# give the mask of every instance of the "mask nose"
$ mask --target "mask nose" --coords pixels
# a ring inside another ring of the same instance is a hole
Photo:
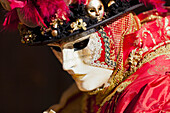
[[[99,16],[100,15],[99,10],[96,10],[96,16]]]
[[[65,71],[72,70],[72,67],[73,69],[76,65],[76,58],[74,54],[74,49],[64,49],[62,50],[63,58],[63,68]]]

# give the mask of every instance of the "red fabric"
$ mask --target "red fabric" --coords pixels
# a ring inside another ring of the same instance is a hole
[[[129,77],[134,76],[138,76],[123,92],[120,96],[117,103],[115,113],[161,113],[170,112],[170,57],[169,59],[170,54],[166,55],[162,55],[157,57],[149,62],[146,63],[132,75]],[[170,16],[166,17],[146,24],[138,31],[132,34],[127,35],[124,40],[124,60],[126,60],[127,59],[129,54],[132,50],[136,48],[140,48],[142,49],[147,48],[147,51],[144,52],[143,57],[147,53],[153,52],[155,49],[165,45],[165,44],[169,43],[170,35],[169,33],[170,29]]]
[[[123,82],[127,82],[132,81],[132,83],[126,87],[124,91],[120,94],[118,92],[113,96],[111,100],[105,102],[103,106],[101,106],[101,113],[155,113],[165,113],[170,112],[170,53],[162,55],[164,54],[159,55],[155,58],[142,65],[135,73],[131,75],[124,81]],[[123,54],[124,61],[127,60],[129,55],[131,51],[135,49],[139,52],[139,48],[142,49],[147,48],[144,52],[142,58],[147,54],[155,51],[156,48],[162,47],[166,44],[170,43],[169,41],[170,37],[170,16],[165,16],[165,18],[150,22],[146,24],[138,31],[134,33],[126,35],[124,39],[123,48]],[[124,63],[124,67],[126,67],[125,61]]]
[[[115,113],[144,113],[142,112],[151,113],[160,113],[165,111],[169,111],[170,113],[170,74],[168,74],[170,70],[170,59],[168,59],[169,57],[165,55],[163,55],[146,64],[136,72],[133,74],[138,75],[137,79],[126,88],[119,98],[117,104]]]
[[[107,44],[110,49],[108,50],[110,54],[109,58],[110,58],[111,61],[118,62],[117,65],[119,65],[120,70],[122,68],[120,64],[121,64],[123,56],[123,52],[121,50],[121,48],[120,50],[122,44],[121,43],[124,37],[121,35],[125,34],[126,31],[130,32],[129,33],[133,32],[133,30],[129,30],[133,25],[131,21],[132,21],[131,14],[125,14],[123,17],[123,15],[117,18],[112,20],[113,21],[108,22],[106,26],[104,26],[103,30],[109,38],[108,43],[109,41],[109,45]],[[105,48],[106,49],[104,40],[105,40],[97,30],[98,35],[100,38],[102,46],[101,45],[102,50],[101,48],[100,58],[99,58],[93,62],[100,64],[101,65],[105,65],[107,67],[111,67],[109,68],[114,69],[114,67],[112,67],[105,62],[106,54]],[[97,66],[99,66],[98,64]]]
[[[169,28],[170,26],[170,16],[167,16],[167,17],[160,20],[157,20],[144,25],[140,30],[132,34],[126,35],[124,39],[123,50],[123,54],[124,65],[126,61],[128,57],[128,56],[131,51],[132,50],[136,48],[140,48],[142,49],[147,48],[147,51],[144,52],[147,53],[153,50],[154,49],[152,48],[161,43],[165,43],[164,44],[170,39],[170,35],[168,34],[170,30]],[[163,45],[158,46],[159,47]],[[140,16],[142,17],[141,14]],[[144,53],[143,56],[145,55]]]

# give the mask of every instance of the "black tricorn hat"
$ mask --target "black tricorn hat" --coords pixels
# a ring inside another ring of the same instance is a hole
[[[36,26],[30,26],[30,20],[28,23],[27,20],[30,18],[24,18],[24,16],[31,15],[32,13],[27,11],[25,8],[23,12],[22,10],[17,10],[18,16],[18,18],[20,21],[18,28],[20,32],[21,38],[22,36],[21,42],[30,45],[42,45],[50,43],[55,42],[72,37],[76,36],[81,36],[82,33],[87,35],[91,33],[96,32],[99,28],[115,18],[125,13],[135,9],[141,6],[143,6],[143,3],[141,3],[137,0],[127,0],[129,1],[123,0],[94,0],[96,1],[100,1],[103,7],[103,13],[102,18],[98,19],[97,16],[92,18],[88,13],[88,7],[87,9],[88,3],[93,0],[79,0],[79,2],[66,3],[68,7],[67,7],[63,6],[63,0],[43,0],[45,1],[39,0],[20,0],[24,2],[23,3],[28,4],[32,7],[31,10],[38,16],[32,16],[34,20],[38,21]],[[93,8],[91,11],[94,12]],[[48,8],[43,8],[46,6]],[[22,21],[25,19],[26,21]],[[100,9],[98,10],[101,10],[101,6]],[[47,14],[45,14],[48,13],[48,17]],[[140,0],[143,1],[145,0]],[[61,10],[60,8],[61,5]]]

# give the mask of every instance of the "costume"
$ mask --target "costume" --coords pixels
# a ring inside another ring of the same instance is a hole
[[[133,14],[129,13],[123,15],[123,18],[130,19],[130,17],[137,19],[134,23],[131,20],[131,25],[127,24],[129,28],[126,35],[124,36],[123,49],[123,58],[124,76],[129,76],[117,86],[113,88],[114,89],[107,94],[107,90],[104,92],[89,96],[89,95],[82,96],[80,92],[75,94],[78,98],[77,103],[84,103],[77,109],[72,111],[68,111],[64,108],[68,105],[62,106],[59,112],[63,113],[66,112],[75,112],[98,113],[103,113],[107,112],[111,113],[115,112],[116,113],[152,113],[150,112],[156,113],[160,112],[165,113],[170,111],[169,102],[170,97],[169,96],[169,83],[170,77],[169,79],[170,62],[169,57],[170,53],[169,39],[169,35],[170,17],[165,13],[159,13],[155,10],[150,10],[152,11],[145,12],[137,16],[141,19],[139,21]],[[118,22],[122,22],[120,18],[115,22],[110,24],[104,28],[108,33],[110,26],[117,26],[115,24],[121,24]],[[115,36],[116,33],[118,38],[120,36],[117,32],[115,27],[112,30],[112,36]],[[57,105],[50,108],[57,111],[56,108],[59,109]],[[117,82],[119,82],[119,78],[117,78]],[[136,22],[142,22],[143,26],[142,24]],[[130,66],[130,72],[128,70]],[[81,101],[80,98],[84,98]],[[75,98],[74,96],[70,98]],[[169,8],[166,9],[169,11]],[[123,27],[119,25],[119,27]],[[53,113],[53,111],[50,112]]]
[[[169,50],[169,35],[167,29],[168,29],[170,17],[168,16],[149,23],[145,23],[139,31],[126,35],[124,39],[124,43],[123,47],[125,51],[124,52],[124,66],[126,69],[126,60],[129,59],[131,63],[132,72],[134,68],[135,69],[134,73],[128,77],[125,81],[118,85],[104,100],[100,106],[93,106],[95,112],[99,112],[103,113],[107,112],[124,113],[152,113],[150,112],[156,113],[161,112],[165,113],[170,111],[169,102],[169,82],[170,78],[169,77],[170,64],[169,55],[170,57]],[[139,18],[145,19],[149,16],[155,16],[156,11],[149,11],[139,15]],[[129,56],[129,52],[130,55],[128,59],[127,53]],[[158,14],[157,14],[157,16],[163,16]],[[158,28],[160,30],[154,30]],[[91,97],[95,100],[95,97]]]
[[[159,6],[164,2],[160,1],[154,2],[150,1],[156,8],[165,13],[158,12],[154,10],[142,13],[137,16],[129,10],[125,11],[126,13],[115,17],[109,16],[111,14],[109,10],[107,16],[101,16],[93,18],[92,20],[88,18],[82,18],[82,15],[74,15],[71,19],[76,19],[73,17],[79,17],[80,19],[67,23],[53,19],[48,28],[43,27],[40,31],[43,38],[44,39],[36,38],[39,32],[37,28],[33,28],[33,31],[29,31],[25,26],[28,22],[22,22],[26,24],[20,27],[22,38],[24,43],[29,43],[36,44],[40,42],[44,44],[48,42],[60,42],[61,37],[80,37],[79,33],[83,30],[85,31],[92,28],[89,26],[95,25],[100,22],[103,18],[107,19],[112,18],[108,21],[107,21],[98,28],[92,29],[85,33],[85,35],[90,35],[90,37],[95,37],[97,45],[91,54],[95,54],[90,61],[85,63],[91,66],[96,66],[103,68],[114,70],[107,83],[110,85],[98,87],[94,90],[87,93],[79,92],[75,86],[65,92],[60,104],[53,106],[46,111],[48,113],[53,113],[57,112],[66,113],[77,113],[81,112],[90,113],[160,113],[170,112],[170,64],[170,15],[169,17],[170,7],[163,9]],[[68,19],[66,13],[56,15],[60,19]],[[47,23],[43,22],[42,21],[38,13],[37,15],[38,19],[45,27]],[[108,4],[108,9],[112,9],[116,12],[115,6],[111,8]],[[59,30],[67,28],[70,33],[64,30],[64,32]],[[29,25],[33,26],[37,26],[37,22]],[[65,8],[62,7],[62,11],[67,12]],[[60,22],[59,28],[55,26]],[[23,28],[26,28],[28,31],[24,32]],[[48,15],[42,15],[48,18]],[[111,5],[115,5],[116,1]],[[120,4],[125,8],[124,5]],[[71,35],[75,33],[76,35]],[[72,94],[68,93],[72,92]]]

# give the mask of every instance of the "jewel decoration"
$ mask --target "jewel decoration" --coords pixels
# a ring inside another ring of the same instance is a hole
[[[86,30],[87,28],[86,27],[87,25],[84,21],[83,23],[83,19],[77,19],[76,22],[71,23],[70,26],[72,28],[74,28],[70,31],[72,32],[76,30],[81,29]]]

